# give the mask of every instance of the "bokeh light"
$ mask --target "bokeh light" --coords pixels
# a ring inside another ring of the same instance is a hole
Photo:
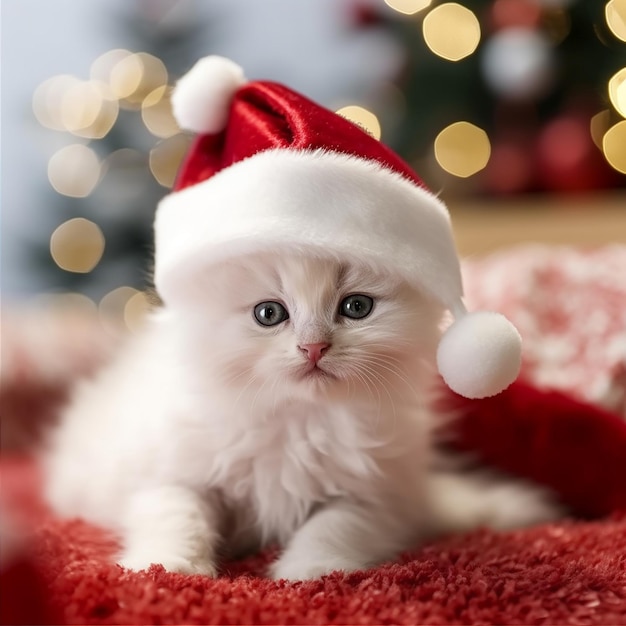
[[[144,325],[147,314],[152,310],[152,305],[148,296],[143,292],[138,291],[127,300],[123,311],[124,321],[129,330],[136,332],[140,330]]]
[[[106,84],[99,81],[78,81],[67,89],[61,103],[61,110],[60,114],[64,129],[76,135],[88,138],[102,138],[107,134],[117,119],[119,108],[117,101]]]
[[[107,134],[117,119],[119,107],[114,95],[106,83],[98,80],[82,81],[72,75],[58,75],[47,80],[38,86],[33,95],[33,111],[40,124],[53,130],[66,131],[85,138],[102,138]]]
[[[111,84],[111,76],[113,69],[122,61],[134,53],[126,49],[114,49],[106,52],[94,60],[90,68],[90,76],[92,80],[99,81],[109,85]]]
[[[100,301],[98,309],[100,321],[105,329],[112,334],[115,335],[126,332],[128,329],[125,318],[125,310],[128,303],[136,294],[141,293],[136,289],[129,286],[122,286],[113,290],[104,296]]]
[[[525,27],[512,27],[501,30],[488,39],[482,51],[482,68],[486,82],[495,93],[517,100],[529,100],[540,96],[550,87],[554,74],[554,58],[553,47],[541,32]]]
[[[542,130],[536,146],[537,156],[541,161],[542,175],[553,184],[563,184],[566,180],[568,188],[575,188],[580,183],[581,175],[589,161],[589,156],[595,149],[591,140],[587,119],[583,115],[563,114],[552,119]]]
[[[626,117],[626,67],[624,67],[611,77],[609,81],[608,88],[609,96],[611,103],[616,110],[622,117]]]
[[[116,97],[123,101],[123,105],[133,108],[138,108],[146,97],[157,88],[167,84],[168,74],[164,64],[161,60],[150,54],[142,52],[125,56],[114,65],[110,72],[110,87]]]
[[[605,16],[608,27],[614,35],[616,37],[622,41],[626,42],[626,0],[610,0],[605,7]]]
[[[375,114],[368,110],[358,105],[348,105],[336,111],[337,114],[349,120],[364,130],[376,139],[381,139],[381,126],[379,121]]]
[[[626,119],[614,125],[606,132],[603,138],[603,151],[606,159],[613,168],[621,173],[626,174]]]
[[[82,144],[72,144],[57,151],[50,159],[48,165],[48,177],[51,184],[58,193],[72,197],[85,197],[89,195],[99,182],[101,175],[101,167],[98,157],[92,149]]]
[[[454,176],[465,178],[471,176],[484,168],[488,163],[491,152],[491,147],[489,139],[485,131],[478,127],[466,121],[461,121],[452,124],[441,131],[435,139],[434,147],[436,160],[443,169]]]
[[[111,291],[102,298],[98,307],[99,318],[104,328],[113,335],[125,333],[129,330],[135,332],[141,329],[152,306],[150,299],[146,293],[129,286],[121,286]]]
[[[385,0],[385,3],[391,8],[400,13],[407,15],[412,15],[430,6],[432,0]]]
[[[32,103],[34,115],[40,124],[45,127],[54,130],[62,131],[66,130],[65,124],[62,118],[62,104],[67,92],[75,86],[80,83],[79,79],[71,75],[64,74],[51,77],[39,85],[34,91]]]
[[[180,128],[177,123],[173,115],[170,98],[171,94],[171,88],[164,85],[149,93],[143,101],[141,107],[141,113],[144,124],[153,135],[162,138],[167,138],[180,132]]]
[[[98,84],[90,81],[78,81],[67,89],[61,103],[61,117],[64,127],[71,132],[88,127],[94,123],[100,112],[104,98],[103,91]]]
[[[80,273],[87,273],[93,270],[100,260],[105,248],[105,239],[101,230],[96,223],[83,218],[73,218],[60,225],[53,233],[50,239],[50,252],[53,259],[59,267],[69,272]]]
[[[126,98],[132,95],[139,87],[143,74],[143,64],[138,54],[131,54],[119,60],[111,69],[109,83],[112,90],[116,97],[120,99]]]
[[[590,120],[590,134],[595,145],[600,149],[602,149],[602,143],[604,135],[610,126],[611,113],[607,108],[592,116]]]
[[[450,61],[458,61],[472,54],[476,49],[480,41],[481,33],[480,25],[476,16],[472,11],[457,3],[445,3],[431,10],[423,20],[423,35],[426,43],[432,52]]]
[[[187,135],[181,134],[177,134],[160,142],[157,146],[150,151],[149,160],[149,164],[150,170],[156,180],[163,186],[169,188],[173,186],[180,165],[190,145],[191,140]]]
[[[541,17],[541,7],[538,2],[531,0],[495,0],[491,6],[490,13],[492,27],[496,30],[517,26],[535,27],[539,24]]]

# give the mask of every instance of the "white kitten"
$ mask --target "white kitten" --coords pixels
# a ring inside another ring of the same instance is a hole
[[[550,519],[558,512],[537,488],[432,470],[432,429],[443,417],[430,412],[433,364],[443,309],[394,277],[365,266],[295,254],[281,258],[268,253],[231,263],[196,286],[193,294],[154,313],[146,328],[97,379],[82,384],[54,436],[47,462],[49,500],[61,515],[77,515],[120,532],[125,546],[119,563],[137,570],[159,562],[169,570],[215,575],[218,556],[226,548],[237,554],[275,541],[286,547],[270,572],[275,578],[307,579],[338,569],[348,571],[371,566],[393,558],[430,534],[488,524],[503,528]]]

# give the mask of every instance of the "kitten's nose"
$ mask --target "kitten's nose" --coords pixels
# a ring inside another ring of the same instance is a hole
[[[302,352],[307,354],[308,359],[315,364],[322,358],[324,352],[329,348],[331,344],[324,342],[317,343],[305,344],[298,346]]]

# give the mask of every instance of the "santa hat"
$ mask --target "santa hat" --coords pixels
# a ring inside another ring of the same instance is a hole
[[[202,59],[178,82],[172,97],[173,112],[181,128],[198,134],[182,166],[172,192],[159,203],[155,224],[155,286],[166,304],[185,292],[210,267],[240,255],[269,250],[294,250],[328,254],[348,260],[365,260],[394,272],[448,309],[455,319],[440,341],[437,357],[438,368],[447,384],[456,392],[472,399],[497,394],[517,378],[521,360],[521,341],[518,332],[506,318],[496,312],[467,312],[462,301],[462,280],[447,209],[395,153],[354,124],[280,84],[267,81],[246,81],[242,69],[230,60],[213,55]]]

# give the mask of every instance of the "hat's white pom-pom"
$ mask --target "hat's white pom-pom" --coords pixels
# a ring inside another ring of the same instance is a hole
[[[452,324],[443,335],[438,348],[437,361],[439,371],[450,388],[457,393],[468,398],[482,398],[495,395],[507,388],[518,376],[521,364],[521,338],[516,328],[500,313],[480,311],[464,315]]]
[[[171,100],[174,117],[181,128],[198,133],[216,134],[226,128],[230,104],[235,93],[239,87],[247,82],[241,67],[229,59],[218,56],[208,56],[199,60],[188,73],[179,80],[173,92]]]

